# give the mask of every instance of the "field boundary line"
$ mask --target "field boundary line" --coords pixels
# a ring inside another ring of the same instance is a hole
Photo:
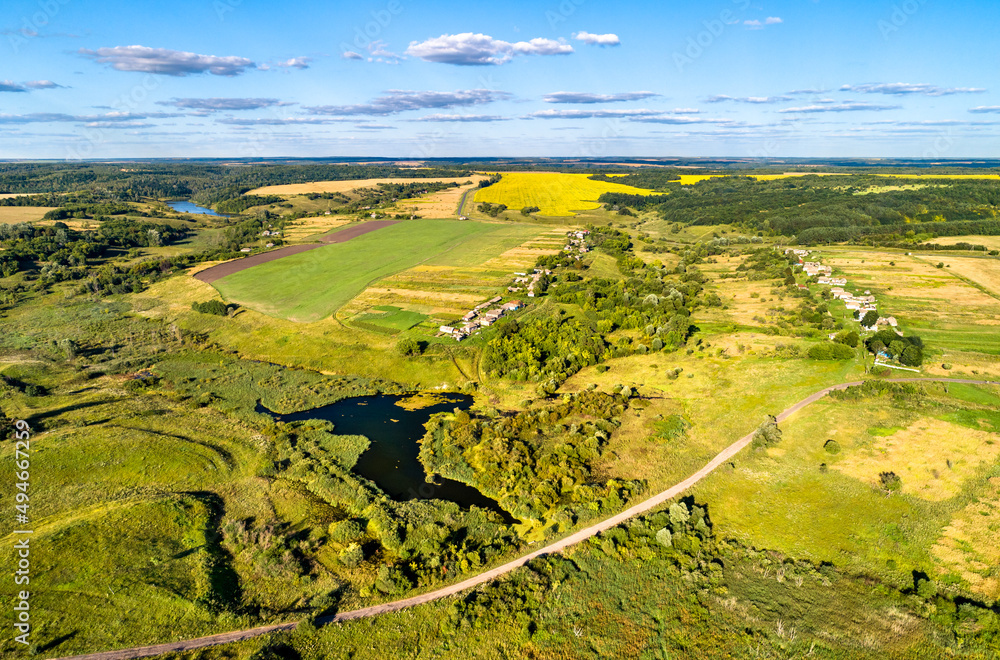
[[[751,443],[755,434],[756,428],[721,451],[702,468],[682,481],[653,496],[642,501],[615,515],[532,552],[462,581],[420,595],[318,618],[315,622],[317,626],[365,618],[399,611],[454,595],[505,575],[541,556],[560,552],[667,502],[692,487]],[[65,657],[55,660],[131,660],[175,652],[182,652],[245,640],[266,634],[294,630],[299,622],[286,622],[170,643]],[[779,423],[833,391],[842,390],[867,382],[858,380],[826,387],[803,399],[782,411],[775,419]],[[934,382],[991,385],[1000,385],[999,381],[939,378],[901,378],[887,379],[881,382],[911,383]]]

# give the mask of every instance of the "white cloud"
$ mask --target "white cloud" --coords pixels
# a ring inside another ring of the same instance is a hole
[[[757,30],[762,29],[766,26],[771,25],[780,24],[784,21],[779,17],[767,17],[764,21],[756,20],[758,19],[748,20],[744,20],[742,23],[750,29]]]
[[[969,109],[969,112],[974,113],[1000,113],[1000,106],[979,106]]]
[[[736,97],[725,95],[715,95],[707,98],[706,101],[710,103],[731,102],[735,102],[751,104],[770,104],[780,102],[789,101],[792,99],[787,96],[761,97]]]
[[[335,117],[298,117],[276,118],[240,118],[224,117],[216,120],[217,123],[238,126],[250,126],[267,125],[271,126],[282,125],[317,125],[359,120]]]
[[[295,57],[285,61],[279,62],[274,66],[282,68],[308,69],[314,58],[302,56],[303,57]]]
[[[843,85],[839,90],[862,93],[874,93],[890,95],[906,95],[915,94],[935,97],[959,94],[983,93],[987,90],[980,88],[944,88],[928,84],[894,83],[868,83],[856,85]]]
[[[622,118],[642,116],[662,115],[663,111],[647,109],[596,110],[559,110],[551,109],[534,112],[525,116],[525,118],[552,119],[576,119],[599,118]]]
[[[96,50],[80,49],[79,54],[91,58],[100,63],[110,64],[115,70],[178,76],[206,73],[222,76],[236,76],[255,66],[253,62],[246,58],[234,56],[223,57],[134,45],[109,48],[100,48]]]
[[[430,114],[411,121],[424,122],[492,122],[507,121],[512,118],[495,115],[470,115],[448,114]]]
[[[278,106],[293,105],[290,103],[282,102],[274,98],[175,98],[170,101],[156,101],[160,105],[170,106],[182,109],[189,109],[203,112],[231,111],[252,110]]]
[[[901,109],[900,105],[881,105],[850,101],[842,102],[826,102],[831,100],[826,100],[817,104],[806,106],[788,108],[777,111],[780,113],[810,113],[833,112],[864,111],[883,111]]]
[[[623,102],[628,101],[641,100],[660,95],[649,91],[639,91],[637,92],[631,92],[608,94],[585,93],[569,92],[558,92],[547,94],[542,99],[548,103],[586,104],[597,103]]]
[[[0,92],[27,92],[36,89],[44,89],[63,88],[65,87],[48,80],[43,80],[29,81],[22,83],[18,83],[8,80],[0,81]]]
[[[412,110],[429,109],[441,109],[479,105],[510,98],[511,94],[501,91],[482,89],[458,90],[454,92],[415,91],[405,90],[388,90],[385,95],[365,104],[333,106],[318,106],[306,108],[314,114],[336,116],[363,115],[384,116]]]
[[[615,34],[610,33],[606,34],[595,34],[584,31],[580,31],[572,35],[574,39],[581,41],[589,45],[610,46],[617,46],[621,44],[619,37]]]
[[[358,60],[362,60],[365,58],[360,54],[353,51],[344,51],[341,56],[344,59]]]
[[[507,63],[516,55],[555,55],[572,53],[574,48],[565,42],[542,38],[537,38],[526,41],[512,43],[496,39],[488,35],[468,32],[454,35],[447,34],[421,42],[411,42],[406,54],[431,62],[450,64],[463,66],[498,65]]]

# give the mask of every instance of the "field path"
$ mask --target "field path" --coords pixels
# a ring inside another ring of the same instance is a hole
[[[421,595],[319,618],[316,623],[320,625],[370,617],[398,611],[444,598],[493,580],[526,565],[531,560],[541,556],[559,552],[612,528],[631,518],[661,505],[693,486],[742,450],[752,441],[755,431],[752,431],[723,450],[702,468],[684,480],[618,514],[505,564],[462,581]],[[299,622],[288,622],[158,645],[66,657],[60,660],[127,660],[154,656],[172,652],[182,652],[217,645],[236,642],[271,633],[293,630]],[[784,410],[776,418],[779,423],[834,390],[841,390],[863,383],[854,381],[824,388]],[[899,378],[885,381],[901,383],[933,382],[1000,385],[997,381],[936,378]]]
[[[333,233],[320,235],[318,243],[312,243],[289,246],[243,258],[230,261],[206,269],[194,274],[195,278],[209,284],[234,273],[268,262],[321,247],[325,245],[345,242],[357,237],[399,222],[382,220],[364,222]]]

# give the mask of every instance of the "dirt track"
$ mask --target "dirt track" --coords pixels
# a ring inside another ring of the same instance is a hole
[[[401,610],[457,594],[511,572],[537,557],[558,552],[616,526],[632,517],[646,512],[667,502],[694,485],[747,446],[753,440],[753,430],[723,450],[701,469],[683,481],[647,499],[614,516],[498,567],[449,586],[416,596],[320,618],[316,623],[321,625],[369,617]],[[269,633],[293,630],[298,622],[288,622],[164,644],[68,657],[60,660],[129,660],[241,641]],[[776,419],[781,422],[799,410],[820,399],[830,392],[861,384],[861,380],[824,388],[786,409]],[[932,378],[885,379],[890,382],[935,382],[1000,385],[996,381]]]
[[[382,220],[364,222],[330,234],[325,234],[319,237],[319,243],[313,243],[289,246],[243,258],[230,261],[206,269],[196,273],[194,277],[206,283],[210,284],[224,277],[251,267],[310,250],[330,244],[343,243],[359,236],[399,222]]]

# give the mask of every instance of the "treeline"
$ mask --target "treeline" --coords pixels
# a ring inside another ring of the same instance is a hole
[[[661,191],[666,190],[668,184],[679,181],[680,177],[678,173],[664,168],[641,169],[622,175],[611,176],[605,173],[592,174],[588,179],[626,185],[638,188]]]
[[[509,208],[503,204],[496,204],[485,202],[478,204],[477,210],[482,213],[495,218],[497,217]]]
[[[937,236],[986,235],[1000,235],[1000,220],[978,220],[976,221],[915,223],[891,225],[843,227],[815,227],[802,231],[797,238],[798,243],[802,245],[818,243],[831,243],[855,241],[872,237],[880,237],[887,241],[901,241],[908,236],[925,233]]]
[[[353,191],[361,197],[341,208],[340,212],[354,212],[368,210],[381,206],[389,205],[398,201],[418,197],[422,195],[452,188],[459,187],[459,183],[451,182],[415,182],[411,183],[381,183],[372,188],[365,188]]]
[[[237,215],[252,207],[274,204],[284,201],[282,197],[273,195],[262,196],[252,195],[245,195],[219,201],[216,205],[216,212],[229,215]]]
[[[94,219],[104,215],[122,215],[135,212],[135,208],[130,204],[122,202],[88,203],[65,203],[60,207],[44,213],[43,220],[61,220],[73,218],[86,219]]]
[[[610,210],[618,210],[618,207],[629,207],[641,211],[660,204],[669,196],[665,195],[649,195],[633,194],[613,192],[605,192],[599,196],[598,201],[603,204]]]
[[[992,220],[1000,203],[1000,186],[991,181],[922,180],[924,187],[892,190],[893,186],[913,186],[913,180],[860,175],[828,177],[806,176],[764,181],[735,176],[705,180],[693,186],[675,186],[671,194],[656,206],[661,219],[683,225],[734,224],[749,232],[763,231],[788,236],[805,234],[807,239],[850,240],[856,227],[861,232],[884,233],[905,230],[904,225],[946,224]]]
[[[34,262],[48,262],[49,266],[85,266],[88,259],[104,255],[107,249],[114,247],[124,249],[165,245],[187,237],[187,231],[166,225],[132,221],[122,218],[103,221],[95,231],[76,231],[59,221],[52,227],[21,223],[10,225],[0,225],[0,246],[4,247],[0,255],[0,268],[7,277],[21,270],[32,270],[36,268]]]
[[[202,205],[209,206],[262,186],[301,183],[325,180],[350,180],[376,178],[401,178],[424,179],[470,176],[471,172],[465,165],[414,169],[402,167],[390,163],[361,165],[318,163],[284,164],[234,164],[183,162],[144,162],[115,164],[85,163],[0,163],[0,193],[46,193],[88,190],[114,196],[122,201],[139,201],[150,198],[190,198]]]
[[[500,182],[502,178],[502,175],[498,173],[492,175],[488,178],[480,181],[477,186],[480,189],[486,188]]]

